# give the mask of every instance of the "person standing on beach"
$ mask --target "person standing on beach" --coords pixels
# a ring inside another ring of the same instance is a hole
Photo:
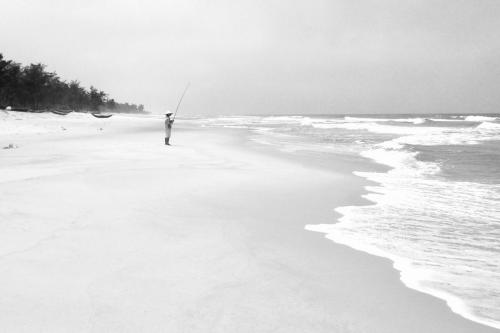
[[[166,113],[165,126],[165,145],[170,145],[169,141],[171,134],[172,125],[174,121],[175,120],[170,118],[170,116],[173,114],[171,113]]]

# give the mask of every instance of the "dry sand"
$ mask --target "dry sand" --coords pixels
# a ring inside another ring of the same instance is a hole
[[[13,144],[19,148],[0,150],[0,326],[4,332],[437,332],[488,332],[493,330],[466,320],[451,312],[444,302],[404,287],[389,261],[352,250],[323,238],[321,234],[305,231],[304,225],[334,222],[334,207],[359,202],[363,182],[351,174],[344,160],[335,172],[263,153],[249,147],[240,137],[243,132],[189,128],[180,121],[175,126],[172,147],[163,146],[162,120],[115,116],[104,121],[85,115],[66,116],[17,114],[12,113],[0,117],[0,147]]]

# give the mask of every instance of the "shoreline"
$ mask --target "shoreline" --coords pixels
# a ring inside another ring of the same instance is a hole
[[[409,260],[396,256],[384,251],[379,250],[374,247],[350,243],[332,235],[321,229],[327,225],[322,224],[318,225],[313,224],[304,226],[309,231],[325,234],[324,237],[334,242],[339,245],[344,245],[354,250],[391,261],[393,269],[399,273],[400,281],[408,288],[431,296],[445,302],[449,309],[454,313],[470,321],[495,329],[500,329],[500,325],[495,322],[491,322],[480,317],[474,315],[464,301],[453,295],[439,290],[423,286],[418,282],[408,276],[411,271]],[[336,209],[336,211],[340,216],[337,223],[349,223],[341,221],[344,215]],[[337,208],[344,208],[344,206]]]
[[[401,282],[408,288],[431,296],[444,301],[452,312],[466,319],[479,324],[496,329],[500,329],[500,325],[496,322],[474,315],[471,310],[462,299],[446,292],[436,289],[424,286],[417,280],[410,277],[412,270],[408,259],[396,256],[373,247],[359,244],[354,244],[329,234],[329,232],[324,228],[334,224],[349,223],[346,216],[342,213],[342,209],[357,206],[374,205],[378,203],[366,197],[367,194],[376,193],[368,189],[373,186],[382,186],[382,184],[361,175],[367,172],[371,173],[376,172],[386,173],[394,168],[360,155],[358,160],[351,157],[346,164],[341,169],[344,174],[350,172],[362,180],[363,188],[358,201],[344,206],[339,206],[334,209],[336,216],[333,222],[328,224],[309,224],[304,226],[305,230],[324,234],[324,237],[334,242],[339,245],[343,245],[366,254],[390,260],[392,264],[393,269],[399,273]],[[328,165],[328,161],[320,161],[319,165],[314,166],[318,161],[312,162],[305,152],[297,152],[293,155],[285,152],[280,152],[282,158],[295,161],[311,167],[317,167],[323,170],[329,170]],[[266,151],[263,153],[270,153],[277,150],[277,147],[267,149],[260,147],[253,147],[258,151]],[[245,139],[249,140],[250,135]],[[360,186],[360,183],[353,186]]]
[[[365,181],[339,166],[340,171],[328,170],[260,152],[241,143],[242,137],[230,131],[189,129],[179,122],[173,134],[173,147],[162,146],[162,120],[130,121],[119,116],[107,123],[85,120],[66,131],[18,139],[19,149],[1,151],[4,170],[31,172],[33,176],[2,181],[1,197],[10,209],[0,211],[0,216],[9,223],[2,226],[2,241],[11,239],[0,247],[1,323],[10,330],[75,331],[162,331],[169,330],[206,331],[423,332],[488,332],[493,330],[465,319],[451,312],[444,302],[404,286],[389,260],[372,256],[322,238],[303,229],[306,224],[331,223],[334,219],[333,207],[362,203]],[[28,308],[31,314],[29,323],[21,319]],[[82,132],[75,136],[77,126],[82,126]]]
[[[366,195],[374,192],[368,189],[374,185],[379,186],[383,185],[360,174],[367,172],[379,172],[386,173],[394,168],[360,155],[358,159],[349,156],[340,169],[342,173],[351,173],[361,180],[363,189],[358,198],[351,198],[352,202],[348,205],[341,205],[334,209],[335,217],[333,223],[323,224],[308,224],[304,226],[305,230],[324,234],[324,237],[339,245],[347,246],[351,249],[373,256],[389,260],[392,264],[392,268],[399,273],[401,283],[408,288],[431,296],[445,302],[450,311],[466,319],[484,326],[500,330],[500,325],[496,322],[474,315],[471,310],[462,299],[446,292],[432,288],[423,286],[419,281],[410,277],[412,271],[409,260],[389,253],[370,246],[351,243],[329,234],[324,228],[334,224],[349,223],[341,209],[356,206],[376,205],[375,201],[370,200]],[[276,147],[267,146],[255,142],[250,138],[254,135],[245,129],[229,129],[223,129],[228,132],[247,132],[245,137],[240,140],[240,144],[245,144],[251,149],[258,152],[271,155],[277,155],[281,158],[313,168],[332,172],[329,163],[339,157],[332,154],[328,154],[333,158],[319,159],[314,155],[322,155],[303,151],[296,152],[292,154],[281,151]],[[360,187],[359,182],[354,185]]]
[[[403,267],[408,265],[403,258],[398,258],[392,255],[373,248],[369,248],[361,246],[357,246],[333,237],[329,237],[327,232],[314,229],[323,224],[308,224],[304,226],[305,230],[326,234],[323,237],[332,241],[337,245],[349,247],[348,248],[368,255],[378,257],[390,261],[392,269],[398,273],[400,282],[407,288],[430,296],[446,303],[449,310],[462,318],[489,328],[497,329],[500,328],[493,323],[472,314],[463,301],[457,297],[431,288],[425,288],[407,277],[408,271]],[[348,162],[344,162],[340,169],[342,173],[351,173],[361,181],[355,184],[354,186],[360,187],[360,183],[364,184],[359,192],[358,203],[351,197],[351,204],[338,206],[333,210],[337,216],[331,224],[345,223],[341,221],[344,216],[340,210],[341,208],[353,206],[362,206],[376,204],[371,200],[365,197],[366,194],[373,193],[368,188],[374,184],[379,185],[376,181],[370,180],[355,173],[367,172],[387,172],[393,168],[366,158],[360,156],[358,161],[354,158],[350,157]],[[258,143],[250,143],[255,151],[263,152],[265,154],[278,154],[282,158],[299,163],[307,167],[332,172],[328,167],[328,161],[321,161],[318,165],[313,164],[319,160],[311,162],[311,155],[304,152],[295,153],[297,156],[281,151],[277,152],[278,148],[260,147]],[[247,135],[246,140],[249,140],[250,135]],[[242,130],[235,129],[235,132]]]
[[[322,233],[324,237],[338,244],[344,245],[361,252],[378,257],[390,260],[394,269],[399,272],[401,281],[406,287],[429,295],[444,301],[452,312],[457,314],[466,319],[495,329],[500,329],[500,321],[482,317],[475,314],[473,308],[467,304],[465,300],[449,292],[425,285],[426,279],[424,277],[431,273],[423,271],[419,271],[413,267],[414,262],[410,259],[399,256],[360,241],[344,239],[342,235],[337,233],[333,226],[346,225],[353,223],[348,209],[367,206],[380,206],[379,200],[371,198],[371,195],[379,195],[384,192],[380,192],[374,189],[376,187],[389,188],[382,182],[375,179],[369,175],[382,174],[388,175],[393,170],[398,169],[390,163],[371,158],[365,151],[359,155],[362,156],[371,163],[379,166],[379,168],[370,170],[358,169],[353,170],[353,174],[369,183],[364,186],[364,193],[362,196],[366,201],[366,203],[353,205],[339,206],[334,209],[339,216],[335,223],[327,224],[312,224],[306,225],[305,229],[311,231]]]

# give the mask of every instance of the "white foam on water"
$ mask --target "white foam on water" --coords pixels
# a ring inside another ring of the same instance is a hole
[[[472,183],[448,183],[426,177],[438,171],[438,166],[414,160],[412,154],[382,154],[378,151],[373,156],[396,168],[386,173],[355,173],[381,185],[368,187],[369,193],[364,197],[375,204],[367,206],[349,206],[336,209],[343,215],[337,224],[305,227],[307,229],[326,233],[328,238],[362,251],[391,259],[395,268],[401,272],[401,279],[408,287],[422,291],[446,300],[453,311],[469,319],[499,328],[500,324],[496,311],[500,306],[499,297],[486,303],[486,299],[500,294],[500,277],[500,268],[499,252],[490,250],[498,247],[499,232],[490,232],[485,236],[485,229],[494,227],[500,212],[494,205],[500,200],[500,189]],[[485,211],[485,206],[493,208]]]
[[[467,116],[463,119],[466,121],[477,122],[494,121],[498,119],[499,118],[487,116],[483,116],[471,115],[472,116]]]
[[[325,233],[327,238],[337,243],[348,246],[356,250],[380,257],[390,259],[393,263],[393,267],[400,272],[400,279],[407,287],[436,297],[445,301],[449,308],[454,312],[469,320],[500,329],[500,323],[497,321],[483,318],[475,315],[472,308],[462,299],[453,294],[426,286],[422,281],[430,280],[433,274],[432,271],[414,265],[411,260],[398,256],[374,246],[367,244],[365,240],[358,241],[354,239],[347,238],[343,235],[339,235],[338,230],[334,227],[341,223],[350,223],[346,219],[340,218],[338,224],[334,225],[329,224],[311,225],[306,225],[305,229],[311,231]],[[347,214],[340,208],[335,210],[340,213]]]
[[[343,128],[381,133],[399,134],[403,136],[375,145],[361,155],[393,168],[386,173],[364,172],[354,173],[380,185],[367,187],[368,193],[364,197],[374,203],[367,206],[351,206],[336,208],[342,215],[338,223],[327,225],[307,225],[305,229],[325,233],[327,238],[353,248],[392,260],[396,269],[400,271],[402,282],[409,287],[445,300],[450,308],[467,319],[500,329],[500,220],[500,185],[450,181],[439,178],[440,167],[438,163],[424,162],[417,159],[418,153],[407,149],[407,145],[428,145],[475,144],[487,140],[500,140],[500,123],[483,122],[475,127],[415,127],[383,125],[367,121],[360,123],[328,124],[328,128]]]
[[[400,146],[405,144],[422,145],[439,145],[462,144],[475,144],[482,141],[491,140],[500,140],[500,124],[491,122],[483,122],[475,127],[448,127],[426,126],[401,126],[381,124],[372,122],[334,122],[330,123],[312,123],[312,127],[320,129],[336,129],[334,128],[353,130],[365,130],[373,133],[401,135],[403,136],[386,143],[395,146],[396,143]]]
[[[500,130],[500,123],[487,122],[483,122],[477,126],[476,129],[490,131],[494,131],[499,132]]]
[[[381,124],[374,122],[332,122],[330,123],[313,123],[312,126],[316,128],[325,129],[332,129],[337,128],[353,130],[366,130],[374,133],[403,135],[410,134],[422,134],[432,132],[440,132],[447,129],[446,127],[424,127],[404,126],[400,126],[385,124]]]

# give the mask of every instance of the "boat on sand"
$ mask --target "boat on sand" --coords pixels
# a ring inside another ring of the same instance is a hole
[[[93,116],[97,118],[108,118],[112,116],[112,114],[105,114],[95,113],[91,113],[92,115]]]

